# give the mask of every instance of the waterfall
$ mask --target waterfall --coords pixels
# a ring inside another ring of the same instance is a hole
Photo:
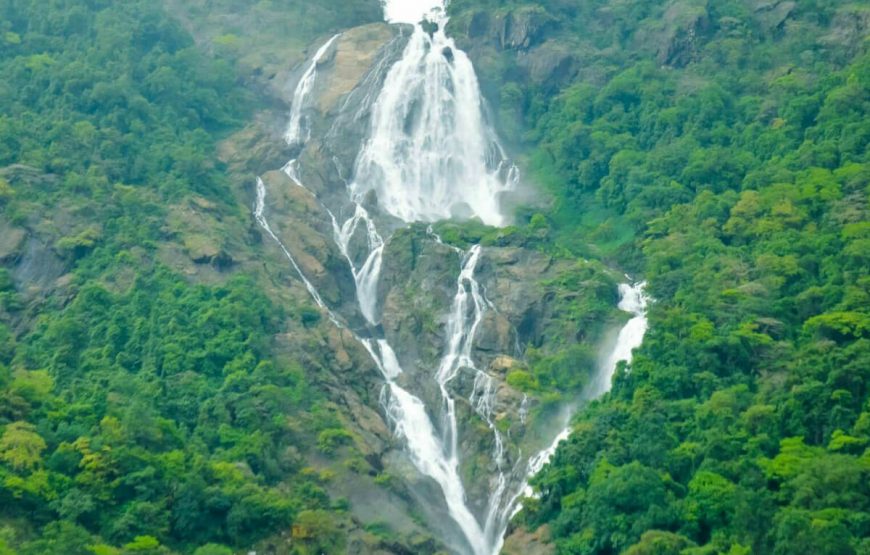
[[[402,222],[432,222],[454,217],[475,218],[494,226],[507,222],[501,206],[503,193],[515,187],[520,173],[505,155],[490,127],[485,122],[479,86],[471,61],[445,34],[445,0],[384,0],[385,20],[414,26],[401,57],[385,70],[383,85],[371,105],[369,133],[356,157],[352,178],[346,182],[346,203],[331,209],[318,200],[331,219],[333,240],[352,271],[359,311],[366,323],[363,330],[349,330],[369,355],[385,381],[379,401],[389,424],[418,472],[437,483],[449,515],[461,537],[463,555],[494,555],[500,550],[507,525],[527,487],[524,479],[544,466],[569,430],[565,429],[547,449],[506,469],[505,443],[494,417],[497,389],[495,379],[477,366],[473,356],[475,337],[487,310],[493,309],[475,275],[484,250],[477,244],[465,251],[451,247],[460,257],[455,291],[445,325],[445,345],[439,362],[431,376],[440,395],[440,406],[430,407],[404,385],[401,361],[381,330],[378,291],[385,247],[390,237],[377,229],[387,214]],[[493,470],[482,514],[476,515],[469,505],[460,472],[460,428],[457,422],[454,382],[465,371],[475,376],[467,404],[489,429],[493,439],[491,458]],[[306,67],[294,91],[289,122],[284,138],[291,146],[302,148],[311,138],[311,129],[303,113],[316,83],[318,64],[341,35],[335,35],[320,47]],[[606,367],[628,359],[646,331],[642,286],[621,288],[620,308],[636,313],[624,330]],[[341,328],[343,321],[329,308],[270,225],[264,213],[267,190],[258,177],[255,220],[280,247],[316,304]],[[283,167],[284,173],[303,189],[301,163],[294,158]],[[524,424],[528,413],[528,398],[524,398],[518,414]],[[599,384],[609,384],[613,368],[601,374]],[[430,226],[428,233],[434,242],[444,244]],[[378,211],[367,204],[374,191]],[[428,18],[427,29],[419,22]]]
[[[619,284],[620,300],[617,307],[621,310],[632,314],[632,318],[620,329],[616,342],[596,374],[593,380],[583,393],[587,399],[596,399],[610,390],[613,375],[620,362],[631,363],[634,350],[641,345],[648,326],[646,312],[648,299],[645,293],[645,281],[633,285],[627,284]],[[560,443],[569,438],[571,428],[566,425],[553,440],[550,445],[529,459],[526,473],[527,479],[539,473],[554,455]],[[505,523],[522,509],[519,499],[524,496],[531,497],[535,493],[526,482],[508,505],[511,512]],[[503,541],[502,537],[492,553],[496,553],[500,550]]]
[[[255,205],[253,210],[256,221],[279,246],[304,284],[306,288],[318,307],[325,310],[329,310],[319,293],[302,271],[295,259],[283,243],[274,232],[271,228],[264,214],[266,194],[266,189],[262,179],[258,177],[256,181],[256,198]],[[331,311],[329,311],[331,317],[335,318]]]
[[[305,105],[305,101],[309,95],[315,82],[317,66],[331,45],[339,38],[341,34],[336,34],[318,49],[294,90],[290,119],[285,135],[285,141],[291,145],[303,143],[310,138],[310,130],[303,120],[303,112]]]
[[[505,221],[500,205],[502,193],[512,188],[517,175],[513,165],[508,162],[492,131],[484,122],[481,97],[475,71],[467,55],[456,47],[443,31],[447,21],[441,8],[429,14],[437,28],[431,35],[420,25],[416,25],[401,58],[388,72],[381,92],[372,109],[371,133],[364,145],[356,164],[352,193],[359,200],[370,191],[376,191],[380,207],[403,221],[434,221],[456,217],[477,217],[489,225],[503,225]],[[427,8],[438,8],[443,2],[426,1],[403,4],[398,1],[386,3],[387,15],[406,21],[414,15],[424,16]]]
[[[617,308],[634,315],[620,330],[614,347],[603,365],[602,369],[587,389],[586,393],[589,398],[596,398],[609,391],[614,373],[620,361],[631,362],[633,350],[641,345],[648,326],[646,315],[646,311],[648,299],[645,294],[645,281],[634,285],[624,284],[619,285],[620,300]]]
[[[459,454],[457,444],[459,435],[455,410],[455,400],[449,390],[449,385],[463,368],[476,372],[470,402],[475,411],[487,424],[494,435],[493,460],[496,466],[495,486],[490,493],[484,525],[476,530],[477,538],[468,538],[472,545],[479,544],[474,553],[480,555],[492,554],[492,543],[495,537],[502,499],[507,483],[507,477],[502,467],[504,460],[504,442],[492,419],[492,410],[494,399],[493,378],[477,368],[471,354],[476,333],[490,303],[486,300],[481,287],[474,275],[482,250],[479,245],[475,245],[465,255],[457,281],[457,288],[446,327],[447,347],[435,375],[441,394],[444,445],[448,448],[447,456],[458,465]]]
[[[445,4],[445,0],[382,0],[384,7],[384,16],[386,21],[393,23],[398,23],[417,24],[427,15],[434,13],[443,8]]]

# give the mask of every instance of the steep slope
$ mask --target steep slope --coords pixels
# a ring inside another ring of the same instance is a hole
[[[558,244],[579,253],[603,253],[644,274],[652,298],[649,335],[630,366],[617,373],[611,395],[577,415],[571,436],[535,482],[541,498],[528,502],[505,551],[520,553],[867,553],[869,490],[867,279],[868,165],[868,8],[862,3],[821,2],[683,1],[632,3],[455,1],[452,31],[474,58],[506,134],[531,147],[533,174],[552,191],[551,231]]]
[[[283,552],[411,550],[430,541],[399,496],[384,489],[366,458],[375,446],[389,442],[391,434],[367,402],[364,381],[343,378],[365,354],[328,326],[280,254],[267,251],[251,217],[251,158],[238,158],[239,145],[256,143],[255,133],[240,127],[250,119],[263,121],[278,95],[256,96],[238,83],[238,67],[208,57],[166,11],[147,1],[108,6],[61,2],[48,7],[2,4],[2,115],[0,123],[0,363],[0,544],[4,553],[189,552],[227,553],[218,543],[245,549],[275,534],[263,547]],[[365,529],[347,508],[348,482],[378,505],[396,506],[388,533],[375,526]],[[297,19],[282,31],[328,29],[334,9],[322,5],[310,19]],[[253,154],[265,160],[283,157],[280,141]],[[286,46],[282,53],[301,61],[303,54]]]
[[[502,470],[493,456],[495,438],[505,437],[511,487],[521,487],[526,454],[549,443],[562,407],[574,401],[596,366],[596,347],[619,322],[615,274],[596,262],[574,261],[548,251],[543,229],[438,224],[446,243],[426,225],[409,226],[366,204],[391,233],[383,251],[383,267],[370,310],[358,303],[363,238],[352,233],[337,243],[328,208],[347,201],[344,181],[370,128],[363,113],[407,42],[409,27],[370,23],[371,3],[311,6],[258,4],[238,13],[236,3],[168,5],[173,15],[153,4],[134,2],[115,6],[58,4],[41,11],[33,6],[3,5],[3,102],[0,201],[0,318],[0,521],[2,550],[21,553],[166,552],[227,553],[230,548],[282,553],[430,553],[467,550],[437,484],[415,465],[382,402],[386,351],[370,357],[374,333],[402,346],[396,354],[408,371],[397,387],[429,383],[449,340],[458,273],[469,260],[455,246],[481,253],[467,280],[498,296],[462,348],[441,393],[457,398],[457,479],[468,485],[467,511],[482,522]],[[298,83],[318,72],[297,119],[316,140],[304,146],[284,143]],[[498,542],[501,520],[482,541]],[[382,326],[372,326],[373,310],[383,313]],[[425,402],[437,406],[436,391]]]
[[[265,173],[258,181],[257,219],[333,324],[350,329],[386,379],[380,401],[397,439],[387,464],[409,488],[426,520],[455,552],[489,553],[500,544],[501,530],[526,477],[529,458],[559,431],[554,422],[562,402],[573,402],[596,367],[595,349],[613,320],[615,289],[610,272],[594,262],[572,263],[534,250],[546,243],[533,230],[495,229],[478,226],[443,227],[462,248],[445,243],[435,230],[413,222],[442,218],[455,209],[439,195],[458,200],[462,211],[501,222],[497,209],[499,187],[508,191],[516,174],[484,121],[471,67],[442,31],[399,26],[386,33],[374,27],[352,29],[321,42],[296,83],[286,139],[293,157],[279,172]],[[539,330],[559,325],[549,317],[561,309],[574,309],[576,317],[587,319],[574,334],[541,335]],[[287,177],[306,207],[288,219],[275,195],[285,194]],[[360,54],[359,37],[374,37],[381,45],[376,56]],[[338,252],[346,258],[346,267],[327,268],[310,257],[326,262]],[[530,353],[545,370],[535,377],[525,369]],[[321,237],[301,242],[294,237],[301,228]],[[355,284],[351,296],[334,288],[335,283]],[[571,292],[565,286],[584,275],[588,280]],[[586,304],[565,300],[590,291]],[[511,288],[527,295],[519,303]],[[492,294],[507,291],[506,299],[493,299]],[[482,234],[469,246],[475,227]],[[569,369],[564,357],[578,365]],[[315,241],[327,243],[311,250]]]

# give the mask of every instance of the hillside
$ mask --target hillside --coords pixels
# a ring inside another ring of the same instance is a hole
[[[832,0],[451,0],[447,27],[407,19],[388,25],[378,0],[169,0],[0,2],[0,344],[0,555],[262,554],[487,554],[512,554],[870,554],[870,51],[870,5]],[[617,309],[622,283],[650,296],[642,345],[608,383],[599,383],[629,315]],[[540,474],[526,475],[571,415],[567,436]],[[294,113],[301,127],[288,139]]]
[[[456,0],[452,30],[470,50],[487,83],[505,133],[521,149],[530,148],[529,165],[553,195],[549,221],[559,245],[576,253],[602,253],[642,273],[652,299],[649,334],[631,365],[616,375],[613,392],[576,416],[571,436],[534,484],[542,496],[528,503],[506,552],[525,552],[547,537],[542,553],[867,553],[870,548],[870,458],[868,244],[868,165],[870,58],[866,50],[870,12],[864,3],[818,2],[686,1],[631,3],[513,2],[502,4]]]

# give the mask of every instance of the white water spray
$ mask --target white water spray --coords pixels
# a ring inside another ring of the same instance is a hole
[[[354,204],[354,214],[340,226],[331,211],[334,239],[340,250],[349,263],[354,277],[360,309],[363,315],[370,324],[377,324],[377,289],[382,263],[384,247],[384,242],[368,212],[359,203]],[[369,254],[361,267],[357,268],[350,252],[350,243],[362,224],[364,226]]]
[[[444,0],[383,0],[385,20],[391,23],[398,23],[417,24],[428,15],[436,14],[443,10],[445,4]]]

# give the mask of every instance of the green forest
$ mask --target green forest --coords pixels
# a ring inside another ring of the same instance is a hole
[[[192,197],[226,220],[243,220],[248,209],[231,194],[225,169],[215,162],[216,142],[251,116],[254,101],[249,91],[239,85],[233,65],[198,48],[190,34],[157,1],[54,1],[46,3],[1,0],[0,15],[0,247],[16,240],[16,229],[26,229],[38,251],[28,276],[36,290],[17,288],[8,269],[0,267],[0,554],[88,555],[181,553],[228,555],[294,523],[320,532],[298,552],[316,553],[339,546],[340,502],[327,497],[319,474],[303,465],[300,450],[327,450],[344,441],[345,432],[296,364],[274,360],[270,338],[311,308],[277,307],[260,291],[255,276],[238,275],[221,284],[196,284],[161,263],[156,253],[167,240],[168,205]],[[351,24],[344,2],[321,2],[320,12],[306,15],[326,27]],[[61,278],[63,285],[41,283],[44,275]]]
[[[502,112],[530,149],[530,166],[557,199],[548,217],[558,247],[578,254],[603,253],[648,279],[650,330],[630,366],[617,373],[612,392],[576,416],[570,438],[534,482],[542,497],[529,502],[519,525],[534,529],[545,524],[559,554],[866,554],[870,552],[870,210],[870,58],[867,35],[870,6],[860,2],[802,1],[789,3],[782,21],[758,16],[750,2],[578,2],[502,3],[456,0],[460,30],[481,6],[531,13],[546,25],[546,34],[571,44],[582,64],[577,76],[562,87],[512,80],[516,59],[502,54],[489,79]]]
[[[544,538],[549,553],[572,555],[769,554],[870,555],[870,13],[864,0],[648,0],[451,0],[449,32],[470,52],[502,137],[549,201],[518,208],[517,240],[560,259],[593,258],[648,281],[649,331],[630,365],[621,364],[609,393],[576,413],[569,438],[532,483],[536,492],[510,526]],[[233,171],[216,156],[222,140],[243,128],[264,102],[248,78],[252,67],[272,67],[282,55],[298,62],[315,38],[382,18],[376,1],[323,0],[310,7],[294,0],[158,2],[143,0],[0,1],[0,555],[231,555],[292,529],[294,554],[346,553],[350,520],[344,499],[329,492],[330,474],[307,465],[307,454],[331,455],[341,448],[348,467],[362,463],[338,408],[327,400],[320,370],[274,353],[275,335],[308,333],[322,318],[309,301],[278,303],[257,264],[240,265],[232,233],[251,236],[250,205],[232,186]],[[478,23],[505,17],[526,20],[536,33],[527,45],[493,44]],[[547,78],[528,78],[523,51],[536,44],[571,55]],[[219,269],[236,265],[229,277],[196,280],[165,262],[176,249]],[[537,364],[522,378],[554,390],[578,388],[570,370]],[[219,239],[188,231],[173,205],[205,211],[226,236]],[[230,30],[221,26],[243,11],[272,22],[258,38],[247,21]],[[457,224],[456,241],[496,234],[475,224]],[[582,301],[604,314],[601,298]],[[25,251],[32,263],[11,269]]]

